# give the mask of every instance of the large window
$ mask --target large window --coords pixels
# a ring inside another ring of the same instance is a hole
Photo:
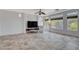
[[[51,28],[60,29],[62,30],[63,28],[63,17],[58,17],[60,18],[52,18],[51,21]]]
[[[78,31],[78,21],[76,20],[78,20],[77,17],[78,16],[68,16],[67,19],[67,30],[70,31]]]

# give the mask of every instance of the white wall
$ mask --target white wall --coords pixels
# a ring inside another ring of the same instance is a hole
[[[1,18],[0,21],[0,36],[2,31],[1,30]]]
[[[23,20],[28,21],[38,21],[37,15],[25,14],[25,19]]]
[[[0,36],[3,35],[7,35],[14,34],[23,33],[24,29],[23,20],[24,22],[23,17],[19,18],[18,15],[19,14],[14,12],[8,11],[0,10]]]

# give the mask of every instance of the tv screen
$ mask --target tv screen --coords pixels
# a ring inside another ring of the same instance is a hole
[[[28,21],[27,23],[27,27],[30,28],[34,27],[38,27],[38,22],[36,21]]]

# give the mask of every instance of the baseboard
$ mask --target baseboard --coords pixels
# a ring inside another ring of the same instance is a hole
[[[9,36],[16,35],[25,34],[23,33],[17,33],[15,34],[10,34],[0,35],[1,37],[4,36]]]

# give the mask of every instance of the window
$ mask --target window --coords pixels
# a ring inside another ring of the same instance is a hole
[[[45,23],[48,24],[49,19],[45,19]]]
[[[60,18],[52,18],[51,21],[51,28],[59,29],[63,30],[63,17],[58,17]]]
[[[78,17],[76,16],[68,16],[67,19],[67,30],[72,31],[78,31],[78,20],[77,22],[78,18],[77,20]]]

